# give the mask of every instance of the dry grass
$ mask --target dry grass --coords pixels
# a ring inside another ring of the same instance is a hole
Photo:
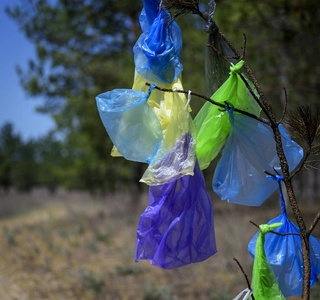
[[[257,229],[248,223],[249,219],[258,223],[264,223],[278,215],[280,211],[271,207],[276,205],[273,201],[259,208],[251,208],[228,204],[219,200],[214,199],[215,227],[218,253],[204,262],[191,265],[175,270],[165,270],[152,266],[146,261],[134,263],[136,229],[139,217],[147,205],[147,196],[143,196],[139,205],[132,209],[131,198],[127,195],[116,195],[95,199],[85,194],[77,193],[68,194],[60,192],[54,197],[48,196],[44,190],[30,195],[0,195],[0,244],[1,250],[0,279],[0,300],[20,299],[42,299],[143,299],[147,300],[160,299],[231,299],[247,286],[233,258],[239,259],[249,276],[251,275],[252,261],[247,252],[247,244]],[[312,290],[313,299],[320,299],[320,288],[318,283]],[[304,209],[311,220],[316,208],[308,206]],[[319,226],[315,235],[320,236]]]

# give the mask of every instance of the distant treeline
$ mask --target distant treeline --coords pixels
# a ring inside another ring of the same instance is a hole
[[[78,189],[103,192],[112,191],[119,188],[126,189],[132,177],[131,170],[134,165],[123,165],[124,159],[118,159],[118,170],[108,170],[103,175],[103,169],[98,163],[95,170],[90,161],[88,164],[81,151],[73,148],[61,139],[57,139],[54,133],[50,132],[45,136],[38,139],[31,139],[24,141],[19,133],[15,132],[14,127],[11,123],[5,123],[0,129],[0,187],[4,192],[8,192],[12,189],[22,192],[30,192],[33,188],[40,187],[46,187],[50,192],[54,193],[59,186],[68,189]],[[105,157],[110,157],[107,153]]]

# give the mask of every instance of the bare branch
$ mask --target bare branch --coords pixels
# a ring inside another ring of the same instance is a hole
[[[243,33],[244,38],[244,42],[242,56],[244,60],[246,55],[246,50],[247,38],[245,33]]]
[[[304,155],[301,161],[300,162],[299,166],[291,173],[289,178],[292,179],[296,174],[300,172],[305,165],[309,156],[310,156],[311,152],[311,148],[310,148],[305,151],[304,150]]]
[[[270,124],[268,121],[256,116],[257,115],[252,114],[242,110],[235,108],[234,107],[234,111],[240,113],[257,120],[261,122],[270,126]],[[214,105],[224,108],[225,108],[225,105],[221,103],[215,101],[203,95],[193,92],[191,92],[191,95],[193,95],[203,99],[209,102]],[[175,92],[187,94],[189,93],[189,91],[181,90],[176,90],[164,88],[161,88],[157,86],[154,88],[164,92]],[[148,86],[152,85],[151,84],[147,82],[145,84]]]
[[[273,231],[270,231],[270,233],[272,233],[282,236],[293,235],[302,236],[298,233],[281,233]],[[260,228],[257,224],[250,220],[249,222],[258,228]]]
[[[238,265],[240,269],[244,276],[247,283],[248,288],[252,291],[252,290],[249,279],[248,278],[248,277],[239,261],[235,258],[232,259],[238,264]],[[251,294],[252,299],[255,300],[254,296],[252,295]]]
[[[285,98],[285,103],[282,115],[278,123],[278,124],[282,123],[282,122],[284,119],[286,115],[287,111],[288,101],[287,92],[284,86],[283,90],[284,88]]]
[[[316,216],[311,225],[307,233],[309,236],[315,228],[320,219],[320,211],[319,211]]]
[[[207,46],[212,48],[219,56],[231,66],[232,66],[231,62],[228,60],[226,56],[225,56],[220,52],[219,51],[214,45],[214,43],[213,41],[211,45],[209,44],[207,44]]]

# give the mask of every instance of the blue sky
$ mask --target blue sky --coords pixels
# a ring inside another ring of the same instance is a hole
[[[26,68],[29,59],[35,56],[35,49],[32,45],[19,30],[18,26],[12,19],[8,17],[4,10],[7,5],[11,7],[20,2],[19,0],[1,0],[0,3],[0,127],[7,122],[13,123],[16,132],[20,133],[24,140],[45,135],[48,131],[54,127],[54,123],[49,115],[36,112],[36,108],[42,102],[41,98],[36,99],[28,97],[22,88],[19,83],[19,78],[16,72],[16,65]]]

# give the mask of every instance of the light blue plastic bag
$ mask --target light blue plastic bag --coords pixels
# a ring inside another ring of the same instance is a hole
[[[268,234],[265,238],[265,242],[264,247],[267,259],[277,278],[281,291],[285,297],[302,294],[303,272],[303,262],[300,236],[292,235],[281,236],[274,234]],[[299,228],[291,222],[288,219],[286,212],[285,202],[283,198],[281,186],[281,176],[277,176],[279,187],[281,206],[281,215],[268,222],[269,225],[276,223],[284,223],[281,227],[273,230],[280,233],[300,233]],[[320,242],[315,237],[311,236],[310,237],[311,275],[310,287],[311,289],[318,280],[317,277],[320,272]],[[254,260],[257,240],[258,239],[259,231],[248,244],[248,252]]]
[[[179,75],[183,68],[180,62],[180,53],[182,46],[182,42],[181,31],[176,22],[170,22],[170,15],[166,10],[161,10],[150,27],[140,36],[133,49],[134,53],[134,60],[137,72],[146,80],[163,84],[171,84]]]
[[[119,153],[129,160],[140,162],[146,162],[157,150],[162,138],[162,131],[160,123],[154,112],[147,103],[149,97],[151,92],[156,86],[152,85],[147,94],[140,91],[128,89],[117,89],[98,95],[96,98],[97,105],[101,119],[112,141],[116,147]]]
[[[265,177],[264,170],[274,173],[273,167],[281,174],[281,169],[276,150],[276,146],[271,128],[267,125],[254,119],[242,114],[233,113],[233,107],[231,104],[231,109],[226,108],[229,114],[229,118],[232,128],[229,135],[221,158],[215,170],[212,185],[214,190],[220,197],[223,200],[234,203],[252,206],[259,206],[277,189],[277,183],[269,180]],[[298,144],[292,141],[282,125],[279,125],[284,151],[291,171],[298,165],[303,156],[303,150]]]

